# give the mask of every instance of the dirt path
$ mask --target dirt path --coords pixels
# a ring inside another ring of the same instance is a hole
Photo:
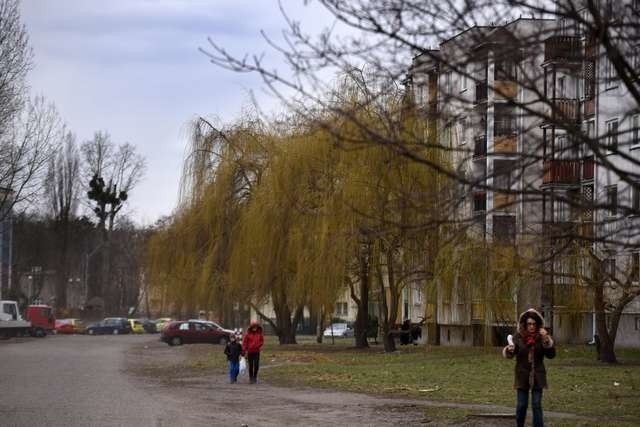
[[[513,426],[514,418],[492,418],[472,417],[455,420],[445,420],[429,416],[429,408],[455,408],[469,410],[479,414],[513,413],[513,408],[488,405],[477,405],[398,398],[387,398],[362,394],[306,388],[289,388],[277,387],[264,383],[250,385],[245,377],[239,384],[229,384],[223,368],[214,372],[210,369],[184,368],[189,364],[206,357],[212,346],[195,345],[172,348],[157,341],[131,347],[127,358],[129,362],[128,371],[139,385],[162,401],[173,406],[181,402],[184,406],[182,425],[191,426],[210,425],[239,426],[330,426],[338,425],[361,426],[487,426]],[[579,418],[571,414],[546,412],[545,418]]]

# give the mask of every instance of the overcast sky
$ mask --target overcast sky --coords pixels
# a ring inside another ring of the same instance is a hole
[[[65,121],[81,142],[91,138],[96,130],[107,130],[116,143],[131,142],[147,160],[147,172],[144,180],[131,195],[127,213],[140,224],[151,224],[161,215],[170,214],[175,205],[186,136],[186,123],[197,115],[216,116],[225,121],[232,120],[250,99],[249,92],[255,91],[260,101],[267,109],[274,108],[276,101],[265,94],[258,76],[230,72],[212,65],[197,48],[207,46],[207,36],[236,54],[270,52],[260,36],[260,29],[277,38],[285,25],[276,0],[55,0],[22,0],[22,19],[27,28],[35,55],[35,67],[29,78],[33,95],[42,95],[55,103]],[[331,17],[317,5],[303,6],[302,0],[286,1],[289,14],[303,23],[311,33],[333,23]],[[271,55],[270,61],[277,65],[277,56]]]

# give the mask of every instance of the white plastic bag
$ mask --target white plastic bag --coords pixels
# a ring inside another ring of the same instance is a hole
[[[247,370],[247,363],[245,357],[241,356],[240,358],[239,367],[239,375],[245,375]]]

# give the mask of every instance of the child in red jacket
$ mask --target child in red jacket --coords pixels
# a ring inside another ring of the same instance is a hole
[[[250,383],[254,385],[257,381],[257,376],[259,365],[260,350],[264,343],[263,329],[262,328],[257,321],[251,321],[249,328],[243,338],[242,345],[243,355],[246,354],[248,363]]]

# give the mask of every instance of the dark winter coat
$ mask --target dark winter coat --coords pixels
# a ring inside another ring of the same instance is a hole
[[[536,335],[535,342],[530,348],[525,344],[526,326],[526,321],[529,316],[537,316],[540,327],[544,327],[544,320],[541,314],[534,309],[530,309],[520,315],[518,333],[514,335],[513,339],[515,348],[513,352],[508,351],[508,346],[503,349],[503,355],[508,358],[516,358],[514,383],[514,387],[520,389],[543,388],[547,388],[546,369],[544,365],[544,357],[551,359],[555,357],[556,353],[553,340],[548,334],[544,338],[539,334]]]
[[[259,353],[261,348],[264,344],[264,340],[263,331],[261,326],[256,324],[252,324],[248,329],[246,333],[243,338],[242,346],[244,353]]]
[[[224,354],[227,356],[227,360],[233,362],[238,363],[240,356],[242,352],[242,348],[241,344],[236,341],[232,341],[227,343],[224,350]]]

